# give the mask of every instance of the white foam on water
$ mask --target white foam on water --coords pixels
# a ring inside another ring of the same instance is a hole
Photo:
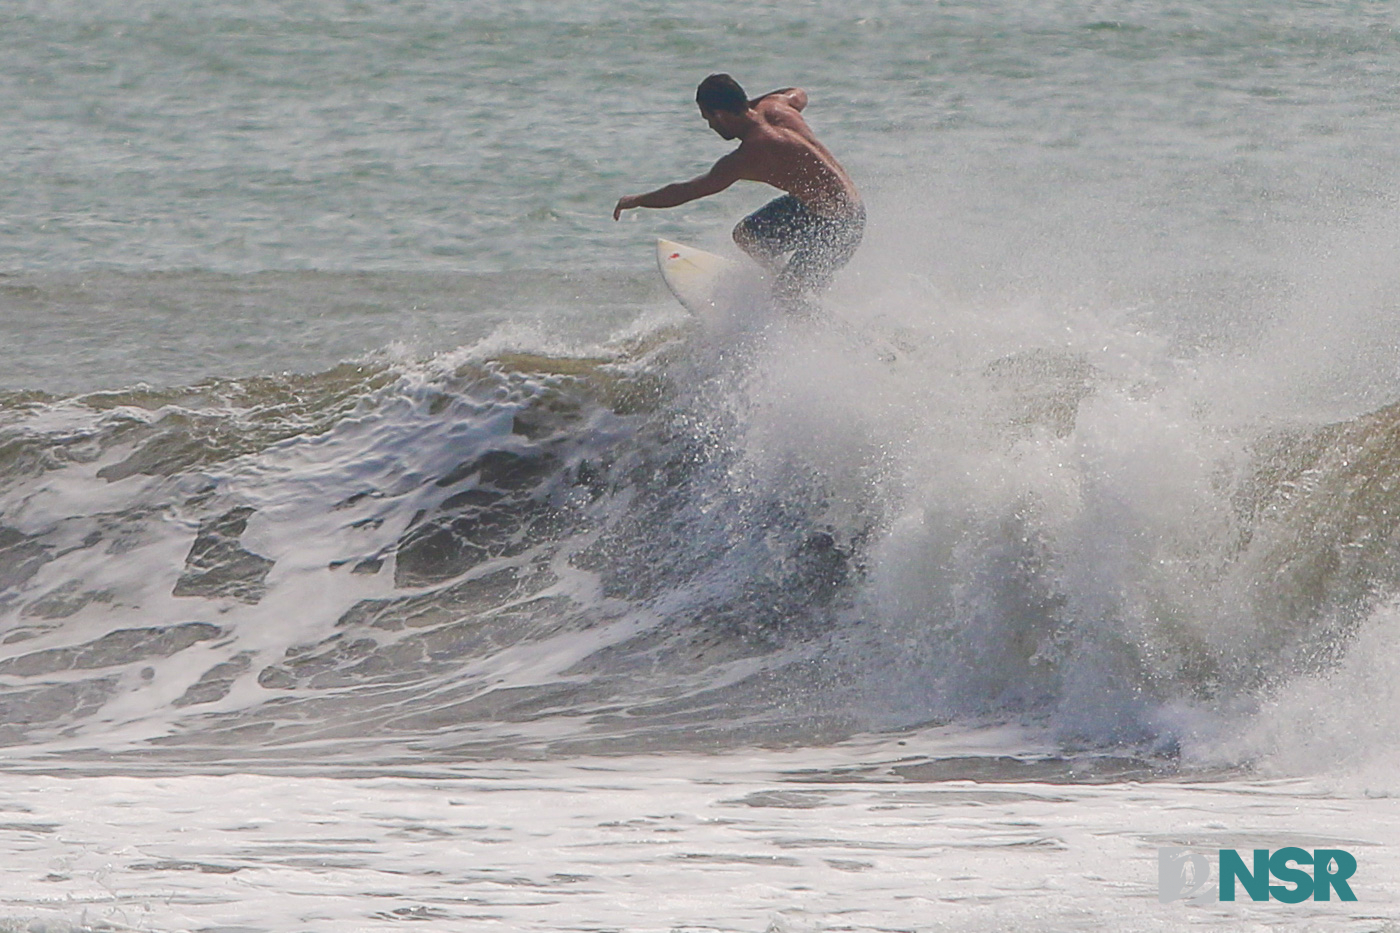
[[[1196,753],[1205,758],[1253,761],[1263,773],[1273,775],[1316,775],[1322,784],[1345,792],[1373,798],[1400,796],[1400,783],[1396,777],[1397,752],[1393,741],[1400,724],[1400,613],[1392,602],[1378,607],[1364,620],[1342,659],[1333,667],[1277,684],[1243,733],[1202,742]]]
[[[624,757],[423,769],[385,776],[75,776],[8,774],[0,777],[0,854],[5,866],[0,908],[7,930],[390,930],[414,920],[471,929],[676,931],[1064,930],[1299,929],[1373,930],[1398,896],[1400,802],[1329,792],[1303,781],[1083,785],[841,778],[840,769],[877,766],[924,753],[940,757],[1026,748],[1028,736],[936,732],[818,749],[744,752],[717,756]],[[1247,847],[1271,842],[1350,850],[1357,859],[1356,902],[1163,904],[1158,901],[1157,846]]]

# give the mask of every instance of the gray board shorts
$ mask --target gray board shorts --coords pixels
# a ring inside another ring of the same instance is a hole
[[[790,250],[793,254],[778,277],[778,291],[794,293],[818,291],[828,287],[835,272],[848,263],[862,240],[865,223],[863,206],[847,217],[830,217],[814,212],[795,196],[788,194],[775,199],[742,220],[740,225],[769,257],[774,259]]]

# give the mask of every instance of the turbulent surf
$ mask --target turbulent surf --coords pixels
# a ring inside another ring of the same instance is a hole
[[[386,761],[799,744],[933,722],[1020,722],[1046,729],[1074,749],[1129,751],[1163,769],[1222,762],[1211,747],[1294,682],[1335,672],[1390,598],[1397,552],[1386,527],[1397,474],[1397,413],[1388,407],[1340,423],[1228,431],[1163,387],[1127,384],[1074,353],[1023,352],[949,374],[933,391],[957,391],[961,410],[933,406],[920,334],[897,334],[907,352],[894,362],[837,330],[779,323],[723,343],[661,327],[588,358],[532,355],[484,345],[417,361],[351,363],[323,372],[56,397],[12,392],[3,404],[3,643],[0,648],[1,737],[11,754],[236,762],[288,757]]]

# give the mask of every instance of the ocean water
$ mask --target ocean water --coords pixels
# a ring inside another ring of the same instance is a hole
[[[1393,324],[1400,302],[1400,14],[1391,3],[817,2],[767,10],[725,2],[218,2],[51,0],[0,14],[0,931],[387,931],[415,921],[457,931],[1400,930],[1400,603],[1400,342]],[[855,177],[869,206],[868,238],[814,320],[777,316],[755,295],[705,327],[675,305],[653,268],[657,235],[728,252],[731,224],[773,194],[752,184],[676,209],[609,216],[617,197],[697,174],[727,149],[694,112],[693,86],[712,70],[729,70],[752,91],[804,86],[810,122]],[[1343,848],[1357,857],[1356,902],[1159,902],[1158,848],[1279,848]]]

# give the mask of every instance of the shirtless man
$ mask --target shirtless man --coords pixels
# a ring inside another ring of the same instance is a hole
[[[807,93],[798,88],[783,88],[749,101],[740,85],[727,74],[712,74],[699,85],[696,98],[703,119],[724,140],[740,139],[740,145],[715,163],[708,172],[688,181],[671,184],[645,194],[624,196],[614,206],[615,221],[622,211],[638,207],[668,208],[720,192],[740,180],[763,182],[788,192],[742,220],[732,232],[737,245],[777,277],[775,292],[780,298],[799,299],[802,294],[827,288],[834,273],[851,259],[863,236],[865,210],[850,178],[831,153],[815,137],[800,113],[808,103]],[[781,260],[788,251],[793,255],[784,265]]]

